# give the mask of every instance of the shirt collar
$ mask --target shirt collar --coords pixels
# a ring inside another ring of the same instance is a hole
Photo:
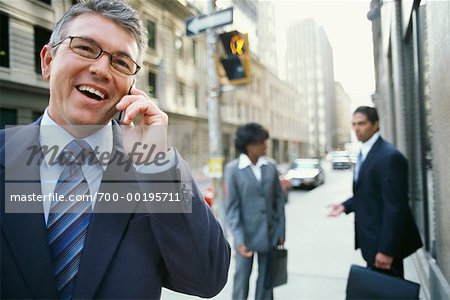
[[[378,130],[377,132],[372,135],[372,137],[361,145],[361,151],[363,158],[365,158],[369,152],[380,136],[380,134]]]
[[[242,153],[241,155],[240,153],[238,167],[239,169],[243,169],[247,167],[248,166],[253,167],[253,165],[253,164],[250,159],[246,154]],[[260,156],[262,157],[259,157],[257,162],[255,166],[254,167],[256,167],[260,168],[264,165],[268,164],[268,160],[264,156]]]
[[[41,146],[43,145],[51,149],[51,147],[56,146],[56,156],[53,156],[53,151],[49,151],[47,156],[45,154],[44,161],[49,165],[50,165],[52,157],[57,158],[62,151],[72,140],[76,139],[53,120],[51,118],[48,113],[48,107],[44,113],[41,122],[39,132],[39,141]],[[99,162],[101,154],[106,152],[111,154],[113,147],[113,133],[111,123],[108,125],[103,127],[91,135],[83,138],[94,151]],[[101,164],[103,170],[106,170],[106,164]]]

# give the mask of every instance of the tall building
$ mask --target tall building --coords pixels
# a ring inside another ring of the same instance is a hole
[[[306,99],[308,108],[310,156],[321,157],[327,152],[337,147],[337,137],[335,131],[336,126],[334,73],[333,58],[332,50],[324,29],[311,19],[307,19],[291,25],[287,30],[286,67],[286,78],[289,83],[298,90],[302,98]]]
[[[269,129],[271,136],[269,154],[279,161],[287,161],[308,154],[308,142],[307,119],[300,116],[306,109],[306,102],[298,92],[279,78],[277,72],[276,36],[274,22],[274,7],[273,1],[263,0],[221,0],[216,2],[219,10],[233,5],[233,23],[223,28],[223,31],[237,30],[244,33],[248,33],[250,49],[252,56],[251,66],[252,80],[247,86],[236,87],[233,91],[223,93],[223,110],[235,114],[230,116],[223,114],[222,119],[226,128],[228,122],[238,125],[249,119],[261,123]],[[227,134],[224,138],[224,144],[229,137]]]
[[[226,31],[232,29],[236,29],[242,32],[248,33],[251,52],[261,63],[273,73],[277,75],[277,61],[276,44],[275,19],[274,4],[272,0],[220,0],[216,2],[219,8],[220,9],[232,6],[234,11],[233,16],[233,24],[222,29]]]
[[[258,0],[216,0],[217,10],[219,10],[228,7],[233,7],[233,23],[227,26],[221,28],[222,31],[238,30],[244,33],[248,33],[250,48],[252,54],[258,57],[259,56],[258,52],[259,46],[258,48],[259,41],[257,33],[257,28],[259,15],[258,6]]]
[[[350,109],[351,99],[345,91],[340,82],[335,82],[336,111],[336,128],[334,132],[336,135],[337,148],[344,149],[346,144],[351,142],[351,132],[352,128],[351,123],[351,113]]]
[[[277,50],[277,41],[275,29],[275,16],[274,5],[273,1],[267,0],[258,1],[258,22],[257,26],[258,48],[257,52],[261,63],[265,65],[271,72],[277,75],[278,71]]]

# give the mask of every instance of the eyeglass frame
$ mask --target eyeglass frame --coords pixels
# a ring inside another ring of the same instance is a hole
[[[114,69],[123,74],[131,76],[136,74],[141,68],[132,58],[125,54],[136,66],[136,70],[134,73],[128,74],[130,73],[125,73],[119,70],[112,64],[113,60],[113,56],[114,56],[118,54],[122,54],[118,52],[112,54],[108,52],[103,50],[95,41],[85,37],[75,36],[67,36],[51,47],[55,48],[59,46],[68,39],[70,39],[69,45],[69,49],[79,56],[89,59],[98,60],[103,54],[107,54],[109,56],[109,60],[110,64]],[[100,51],[98,55],[94,58],[84,56],[74,51],[71,46],[72,42],[74,38],[78,38],[80,39],[89,41],[95,45]]]

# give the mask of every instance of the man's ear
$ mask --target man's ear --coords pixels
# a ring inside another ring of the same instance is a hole
[[[51,65],[53,58],[53,56],[51,52],[51,48],[49,45],[45,45],[42,49],[40,53],[41,63],[41,69],[42,75],[45,80],[49,80],[50,79],[51,69]]]

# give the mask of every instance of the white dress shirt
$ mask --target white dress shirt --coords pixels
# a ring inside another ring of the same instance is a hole
[[[75,138],[52,120],[48,114],[48,108],[44,113],[39,131],[39,139],[40,145],[49,147],[56,146],[57,152],[54,157],[57,157],[68,144]],[[58,180],[65,166],[58,164],[50,165],[53,151],[49,151],[44,160],[40,166],[40,172],[42,195],[49,195],[54,192]],[[113,146],[113,134],[111,125],[107,125],[93,134],[83,139],[93,149],[98,146],[97,156],[106,152],[111,153]],[[106,165],[99,163],[91,166],[87,164],[82,165],[82,171],[87,181],[91,195],[95,195],[99,190],[103,173],[106,169]],[[47,223],[48,216],[50,211],[51,201],[44,201],[43,205],[45,221]],[[95,199],[92,202],[92,210],[94,209]]]
[[[267,158],[263,157],[264,156],[259,157],[257,162],[255,166],[250,159],[246,154],[242,153],[239,157],[239,161],[238,166],[239,169],[243,169],[247,167],[249,165],[254,175],[258,182],[261,182],[261,167],[264,165],[268,164],[268,162]]]
[[[380,136],[380,134],[378,130],[377,132],[373,134],[373,135],[370,139],[363,143],[362,142],[361,148],[362,160],[363,162],[366,158],[369,152]]]

